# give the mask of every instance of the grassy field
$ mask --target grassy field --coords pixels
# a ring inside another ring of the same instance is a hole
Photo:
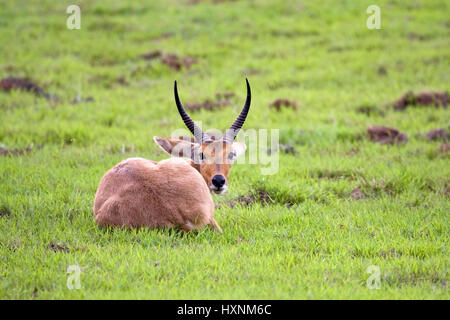
[[[48,97],[18,90],[0,93],[0,147],[11,152],[0,157],[0,298],[5,299],[135,299],[449,299],[450,170],[449,153],[437,151],[443,141],[429,141],[423,136],[427,130],[450,127],[449,109],[418,106],[395,112],[388,104],[408,91],[450,90],[450,7],[448,1],[256,1],[76,1],[81,7],[81,30],[69,30],[66,25],[68,1],[3,1],[0,7],[0,77],[27,77],[48,93]],[[295,154],[279,152],[279,171],[273,175],[262,175],[263,164],[237,164],[231,171],[229,192],[224,196],[212,195],[216,206],[215,217],[225,233],[216,234],[209,230],[183,236],[175,232],[151,230],[127,231],[99,229],[93,219],[93,199],[100,179],[107,170],[125,158],[137,156],[155,160],[166,158],[153,141],[153,135],[168,136],[183,125],[173,101],[173,81],[177,79],[182,100],[185,104],[216,100],[216,93],[232,92],[229,106],[190,113],[207,128],[227,128],[234,119],[245,101],[245,76],[252,85],[253,100],[244,129],[279,129],[280,143],[295,148]],[[383,145],[370,141],[366,131],[369,125],[392,126],[407,134],[410,141],[401,145]],[[381,7],[381,30],[368,30],[366,8],[373,3]],[[81,289],[69,291],[67,284],[69,265],[81,266]],[[367,286],[369,265],[380,269],[380,289],[370,290]],[[297,103],[297,109],[285,107],[278,111],[268,106],[277,99],[288,99]],[[359,188],[361,198],[351,194]]]

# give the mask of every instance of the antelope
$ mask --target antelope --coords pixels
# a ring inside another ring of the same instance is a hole
[[[178,228],[187,232],[209,226],[217,232],[223,232],[214,218],[214,203],[210,193],[223,194],[228,190],[228,175],[234,160],[246,150],[246,143],[234,141],[246,118],[250,107],[251,99],[250,86],[246,78],[247,94],[245,105],[237,118],[221,138],[217,139],[202,131],[187,113],[179,99],[176,80],[174,84],[174,95],[178,111],[184,123],[194,136],[194,142],[178,139],[154,137],[154,141],[167,153],[175,157],[157,162],[141,158],[131,158],[124,160],[106,172],[101,180],[94,199],[94,212],[96,222],[101,226],[164,228]]]

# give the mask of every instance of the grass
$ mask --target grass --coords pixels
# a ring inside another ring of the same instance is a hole
[[[0,11],[0,78],[11,76],[28,77],[58,99],[46,99],[23,91],[0,92],[0,146],[9,149],[33,148],[31,152],[18,156],[0,156],[0,298],[5,299],[223,299],[448,299],[450,154],[437,152],[440,142],[430,142],[419,133],[450,126],[449,110],[417,106],[398,113],[385,105],[410,90],[448,90],[450,65],[448,1],[376,1],[381,9],[381,30],[366,29],[366,9],[374,1],[223,1],[157,1],[81,1],[81,30],[67,30],[65,9],[72,1],[28,1],[19,7],[16,1],[3,1]],[[230,173],[230,192],[224,196],[212,195],[217,206],[215,216],[225,233],[219,235],[207,230],[183,236],[173,232],[153,230],[128,231],[99,229],[93,219],[93,198],[102,174],[122,159],[139,156],[155,160],[167,158],[153,142],[152,135],[168,136],[182,125],[173,101],[172,84],[177,79],[181,97],[186,103],[214,99],[216,92],[233,91],[232,106],[191,114],[207,128],[226,128],[238,113],[245,99],[245,77],[249,78],[253,92],[252,107],[244,128],[279,129],[280,142],[295,147],[296,155],[280,153],[278,174],[266,176],[261,174],[262,164],[237,164]],[[379,145],[370,141],[365,130],[370,125],[390,125],[407,134],[410,140],[402,146]],[[148,61],[139,56],[156,50],[197,58],[197,63],[176,72],[158,59]],[[67,289],[67,267],[76,264],[82,267],[80,290]],[[380,267],[381,289],[369,290],[366,285],[369,265]],[[268,108],[277,97],[297,101],[298,110]],[[229,206],[234,200],[256,194],[254,204]],[[359,187],[364,197],[355,201],[350,192]],[[375,111],[367,114],[356,111],[367,104]],[[71,102],[80,93],[82,99],[93,97],[75,104]],[[265,202],[257,197],[263,192]]]

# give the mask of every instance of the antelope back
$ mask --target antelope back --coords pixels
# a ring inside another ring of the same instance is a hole
[[[95,198],[94,205],[95,221],[102,226],[139,227],[159,228],[170,227],[178,227],[188,231],[210,225],[216,230],[221,231],[213,217],[214,205],[208,188],[205,184],[201,175],[184,160],[175,158],[164,160],[158,163],[140,158],[131,158],[121,162],[107,172],[103,177],[100,183]]]

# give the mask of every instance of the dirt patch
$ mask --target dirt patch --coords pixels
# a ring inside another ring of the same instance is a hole
[[[409,33],[407,36],[408,39],[411,40],[415,40],[424,41],[428,39],[430,37],[427,37],[427,36],[415,33]]]
[[[394,128],[387,127],[383,126],[372,126],[367,129],[367,131],[370,137],[371,141],[375,142],[379,142],[381,144],[391,144],[398,143],[396,144],[405,143],[409,140],[408,139],[407,135]]]
[[[356,112],[362,114],[364,114],[369,117],[372,116],[384,116],[384,112],[374,105],[370,105],[369,104],[365,105],[362,105],[356,108]]]
[[[154,51],[147,53],[142,54],[138,57],[149,61],[153,60],[158,59],[164,64],[174,70],[179,71],[184,68],[189,69],[193,64],[197,63],[197,59],[193,57],[187,56],[181,57],[173,53],[165,53],[158,51]]]
[[[227,206],[231,207],[229,208],[233,208],[238,204],[240,204],[242,206],[249,206],[256,202],[256,199],[254,195],[242,195],[237,198],[227,202]]]
[[[435,129],[433,130],[428,130],[426,136],[427,136],[427,140],[431,141],[442,140],[447,141],[448,139],[448,133],[446,129]]]
[[[38,96],[42,96],[48,99],[50,98],[50,95],[47,93],[40,87],[35,83],[29,79],[25,78],[7,77],[0,80],[0,89],[6,92],[10,92],[12,90],[20,90],[34,93]]]
[[[6,217],[11,215],[11,212],[9,208],[5,205],[1,205],[0,208],[0,217]]]
[[[444,191],[444,195],[449,198],[450,198],[450,186],[448,187],[446,187]]]
[[[141,53],[140,57],[146,60],[151,60],[160,58],[162,54],[161,51],[153,51],[148,53],[142,54]]]
[[[181,70],[182,66],[182,63],[177,55],[173,54],[167,54],[162,57],[161,58],[161,62],[163,63],[172,69],[177,71]]]
[[[221,93],[216,93],[216,95],[215,95],[217,100],[222,101],[226,100],[230,100],[230,99],[235,97],[235,94],[232,92],[225,92]]]
[[[280,144],[279,146],[279,150],[284,153],[286,154],[290,154],[295,155],[296,153],[295,147],[291,145]]]
[[[392,103],[394,110],[401,111],[405,109],[410,106],[433,106],[437,108],[441,107],[446,108],[450,100],[450,98],[447,92],[426,92],[414,93],[410,91],[404,94],[403,96]]]
[[[315,169],[314,171],[313,169],[311,176],[314,177],[321,179],[342,179],[346,178],[350,179],[355,177],[356,173],[352,171],[348,170],[339,170],[319,169]]]
[[[57,252],[62,252],[66,253],[70,252],[70,250],[65,244],[61,243],[54,243],[53,241],[48,245],[48,249],[49,249],[56,253]]]
[[[355,155],[360,151],[357,149],[351,148],[351,149],[343,154],[346,156],[351,156]]]
[[[182,69],[184,67],[188,69],[189,69],[191,65],[197,62],[197,59],[192,57],[186,56],[181,58],[175,54],[163,54],[161,57],[161,62],[169,67],[174,70],[178,71]]]
[[[18,156],[30,153],[32,150],[31,146],[24,149],[8,149],[1,147],[0,148],[0,156],[6,156],[10,155],[14,156]]]
[[[128,86],[129,84],[129,83],[124,76],[121,76],[115,79],[115,83],[125,86]]]
[[[440,153],[445,154],[449,152],[450,152],[450,144],[445,142],[443,143],[442,144],[442,145],[438,147],[437,152]]]
[[[17,239],[13,241],[9,243],[8,242],[7,248],[8,246],[8,249],[14,252],[21,248],[22,248],[22,243],[21,239]]]
[[[263,73],[263,71],[262,70],[254,69],[245,69],[241,70],[241,72],[242,74],[247,76],[254,75],[258,75]]]
[[[362,199],[364,195],[363,194],[363,193],[359,187],[358,187],[351,191],[350,195],[354,200],[358,200]]]
[[[186,56],[182,58],[183,65],[187,68],[189,69],[191,65],[197,63],[197,59],[193,57],[187,56]]]
[[[268,149],[267,152],[268,155],[275,153],[279,150],[280,151],[283,153],[288,154],[296,155],[297,153],[295,147],[291,145],[279,144],[279,145],[278,149]]]
[[[211,111],[222,108],[231,104],[229,100],[221,100],[213,101],[208,99],[204,101],[197,103],[187,103],[186,106],[187,109],[194,112],[196,111],[203,110],[207,110]]]
[[[30,146],[22,149],[9,149],[2,147],[0,147],[0,156],[10,156],[8,155],[15,156],[19,156],[27,154],[33,151],[34,150],[39,150],[44,146],[42,145],[37,145],[35,148]]]
[[[269,105],[270,108],[274,108],[276,111],[280,111],[282,107],[289,108],[296,110],[298,109],[297,104],[295,101],[283,98],[278,98],[280,99],[277,99],[271,103]]]
[[[294,192],[291,190],[283,188],[284,189],[273,188],[261,186],[261,182],[259,182],[249,188],[252,192],[248,194],[240,196],[226,203],[226,205],[232,208],[238,204],[242,206],[250,206],[254,204],[254,203],[258,203],[264,206],[271,204],[277,204],[282,205],[288,208],[292,207],[293,205],[301,203],[305,201],[305,196],[300,193]]]
[[[33,299],[37,298],[38,294],[38,288],[35,287],[32,293],[32,297]]]
[[[232,208],[233,208],[238,204],[242,206],[250,206],[256,202],[259,202],[265,205],[273,202],[271,198],[270,197],[269,192],[265,190],[259,190],[254,194],[242,195],[237,198],[227,202],[227,205]]]
[[[369,182],[365,177],[360,176],[360,182],[358,187],[362,193],[363,197],[369,197],[373,198],[385,194],[392,196],[396,195],[404,191],[404,188],[399,181],[386,181],[381,178],[372,178]]]
[[[386,76],[388,74],[387,70],[385,66],[380,66],[379,68],[378,66],[377,73],[378,75],[382,76]]]
[[[379,254],[379,256],[385,259],[388,258],[394,257],[398,257],[402,256],[402,253],[398,251],[394,250],[396,249],[392,249],[389,251],[381,251]]]

